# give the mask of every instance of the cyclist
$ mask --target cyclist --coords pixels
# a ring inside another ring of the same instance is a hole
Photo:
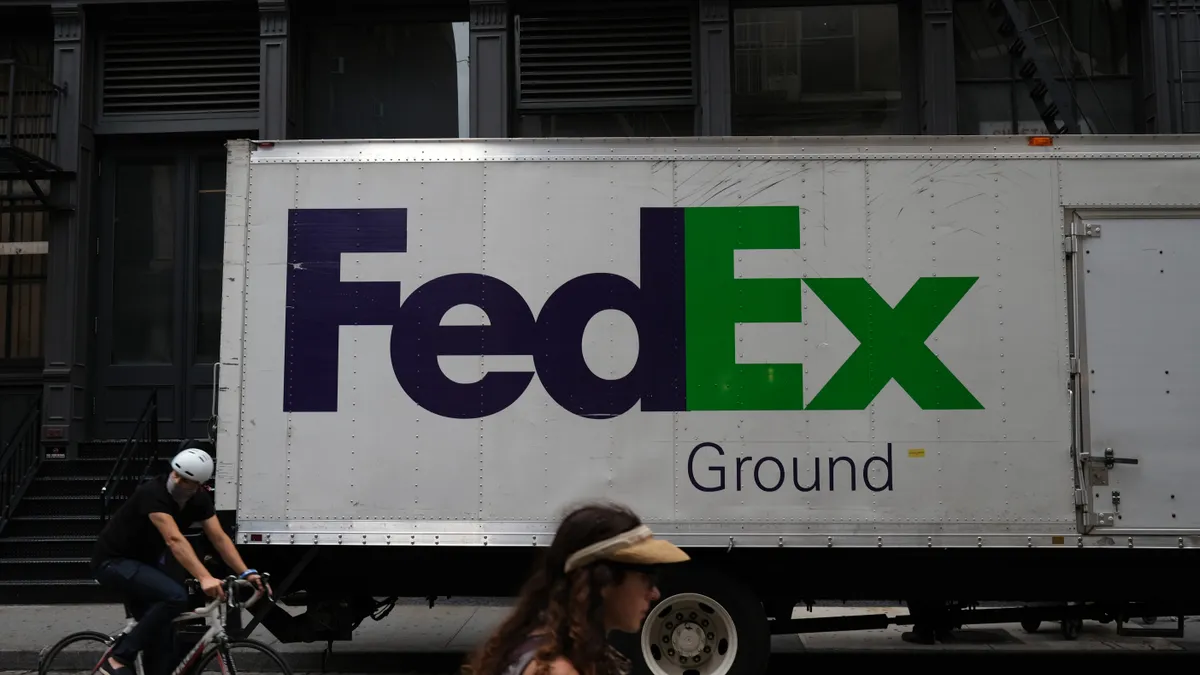
[[[171,471],[143,483],[112,517],[98,537],[91,562],[94,578],[104,587],[118,591],[134,605],[144,609],[135,628],[114,647],[110,658],[99,670],[106,675],[133,675],[133,663],[138,652],[143,650],[147,675],[169,673],[171,650],[163,648],[173,644],[172,620],[188,609],[187,595],[183,586],[162,570],[168,552],[199,582],[204,593],[212,598],[225,597],[222,585],[204,566],[180,530],[201,521],[204,533],[229,568],[262,590],[262,582],[256,571],[247,567],[217,519],[212,497],[201,487],[214,473],[214,460],[203,449],[187,448],[178,453],[170,462]]]

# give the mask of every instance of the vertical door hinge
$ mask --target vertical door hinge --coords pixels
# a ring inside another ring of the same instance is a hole
[[[1078,509],[1086,506],[1086,500],[1084,491],[1081,489],[1075,489],[1074,493],[1075,505]]]
[[[1077,219],[1072,221],[1070,230],[1065,237],[1063,243],[1064,251],[1068,253],[1077,253],[1079,249],[1079,239],[1086,237],[1099,237],[1101,233],[1101,225],[1094,223],[1087,223]]]
[[[1071,357],[1068,362],[1069,370],[1070,375],[1076,375],[1080,373],[1080,361],[1078,357]]]
[[[1064,236],[1063,243],[1063,249],[1066,254],[1074,254],[1078,252],[1078,247],[1075,233],[1068,233]]]

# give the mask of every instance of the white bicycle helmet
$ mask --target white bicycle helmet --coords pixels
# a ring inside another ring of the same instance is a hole
[[[214,470],[214,462],[210,455],[201,449],[193,448],[188,448],[177,454],[171,461],[171,466],[176,472],[190,480],[200,483],[205,483],[212,477]]]

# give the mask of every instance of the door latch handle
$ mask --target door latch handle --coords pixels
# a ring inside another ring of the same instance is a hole
[[[1096,457],[1089,453],[1082,453],[1081,460],[1086,463],[1102,463],[1107,468],[1111,469],[1117,464],[1127,464],[1134,465],[1139,464],[1139,459],[1135,458],[1120,457],[1116,457],[1112,448],[1106,448],[1102,457]]]

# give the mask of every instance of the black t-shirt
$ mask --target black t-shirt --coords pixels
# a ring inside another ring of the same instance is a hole
[[[137,488],[127,502],[117,510],[98,537],[93,553],[92,564],[97,565],[110,558],[129,558],[151,565],[156,565],[166,549],[165,541],[149,517],[153,513],[160,512],[170,514],[182,532],[196,522],[206,520],[215,514],[212,498],[204,488],[199,489],[181,508],[167,490],[167,474],[145,481]]]

